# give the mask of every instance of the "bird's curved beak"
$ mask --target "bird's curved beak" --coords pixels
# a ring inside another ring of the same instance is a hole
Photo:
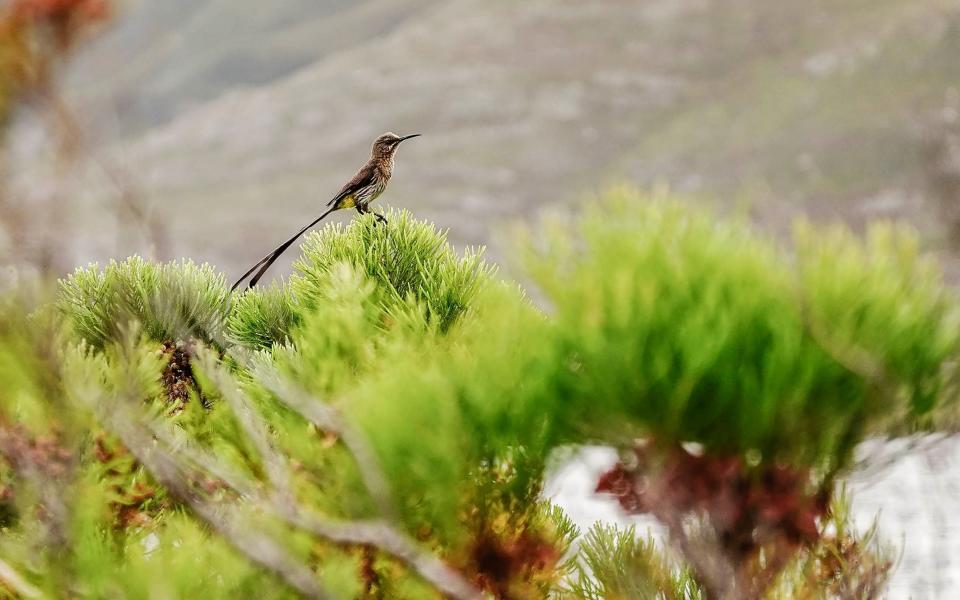
[[[397,142],[398,144],[406,140],[421,136],[422,134],[416,133],[418,134],[413,134],[401,137],[399,141]]]

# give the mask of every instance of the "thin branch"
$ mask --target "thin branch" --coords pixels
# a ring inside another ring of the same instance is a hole
[[[667,524],[671,539],[697,575],[697,579],[704,590],[706,597],[712,600],[727,600],[736,597],[736,593],[738,578],[735,570],[718,547],[710,548],[705,548],[706,541],[701,539],[698,544],[688,536],[678,516],[665,517],[662,510],[660,520]]]
[[[185,464],[190,464],[217,479],[225,483],[239,495],[248,498],[256,498],[260,496],[260,492],[257,486],[221,462],[211,453],[204,448],[194,443],[184,435],[179,435],[167,427],[162,426],[147,418],[143,418],[143,426],[154,439],[168,448],[168,452],[182,457]],[[183,452],[182,447],[188,448],[188,452]]]
[[[202,369],[212,380],[230,406],[248,436],[252,440],[264,462],[264,466],[272,486],[280,501],[289,506],[296,504],[290,468],[287,460],[272,444],[266,423],[258,417],[251,405],[250,399],[237,385],[236,381],[219,365],[208,351],[201,349],[196,353]]]
[[[385,522],[360,522],[338,523],[315,517],[298,514],[294,512],[280,512],[280,516],[290,524],[319,536],[341,544],[372,546],[391,555],[405,564],[446,595],[457,600],[478,600],[483,598],[482,594],[465,580],[462,576],[434,555],[420,549],[407,537]]]
[[[249,524],[219,515],[211,504],[192,488],[187,470],[178,459],[198,466],[247,499],[255,511],[278,519],[296,528],[339,545],[372,546],[404,563],[437,589],[455,600],[481,600],[483,595],[459,574],[434,555],[420,549],[412,540],[388,523],[380,521],[361,521],[337,522],[313,515],[306,515],[297,510],[296,504],[284,501],[275,495],[268,497],[245,478],[236,474],[205,449],[192,444],[188,455],[177,447],[186,445],[156,423],[141,425],[116,401],[111,408],[106,398],[100,397],[90,405],[101,408],[104,421],[108,423],[124,444],[158,480],[242,553],[280,576],[292,586],[312,597],[327,598],[314,581],[312,573],[291,557],[269,536],[250,531]],[[311,586],[305,592],[307,573]]]
[[[226,510],[221,514],[192,488],[188,474],[172,455],[163,451],[144,427],[137,424],[136,419],[128,416],[127,411],[116,405],[103,414],[104,420],[127,448],[165,488],[189,506],[191,510],[237,550],[264,568],[280,577],[289,585],[307,597],[319,600],[334,598],[320,586],[312,570],[301,563],[271,537],[251,528],[249,523]]]
[[[8,563],[0,559],[0,581],[18,595],[27,598],[39,598],[43,595],[41,591],[30,583]]]
[[[478,591],[466,582],[463,578],[437,557],[420,549],[404,535],[386,523],[377,521],[340,523],[317,517],[302,514],[296,510],[296,503],[277,500],[270,502],[278,516],[290,525],[339,544],[370,546],[386,552],[410,567],[438,589],[453,598],[467,600],[481,597]],[[231,378],[215,365],[208,363],[206,370],[223,392],[242,415],[241,419],[250,421],[245,426],[267,462],[270,469],[290,473],[283,458],[279,455],[268,440],[265,427],[262,423],[253,423],[255,417],[244,403]],[[326,406],[300,395],[294,406],[304,409],[304,413],[324,419],[324,423],[331,424],[339,420],[333,411]],[[341,425],[339,432],[342,437],[348,429]],[[353,451],[359,445],[348,445]],[[281,400],[291,397],[283,394]]]
[[[276,395],[280,401],[322,430],[342,435],[346,426],[338,411],[326,403],[310,398],[308,394],[285,380],[275,369],[264,364],[248,365],[260,382]]]
[[[910,436],[903,447],[897,448],[892,451],[888,451],[889,443],[877,453],[863,458],[855,462],[852,466],[850,475],[847,479],[865,482],[880,476],[889,468],[906,457],[915,455],[916,453],[927,454],[947,441],[956,439],[956,433],[939,433],[933,434],[926,433]],[[884,453],[886,456],[877,456]]]
[[[259,492],[255,486],[222,465],[212,454],[199,447],[191,447],[189,454],[175,450],[171,444],[167,443],[170,452],[205,469],[254,504],[254,508],[265,514],[271,515],[292,526],[339,545],[356,546],[372,546],[392,556],[415,571],[425,580],[455,600],[475,600],[483,596],[456,572],[435,556],[418,548],[409,538],[387,523],[380,521],[334,521],[317,516],[304,514],[296,509],[296,504],[277,497],[268,497]],[[171,440],[172,436],[153,427],[157,441]]]
[[[277,397],[280,401],[320,429],[338,434],[353,456],[364,483],[382,514],[392,520],[397,516],[391,498],[390,487],[380,468],[374,453],[361,434],[343,420],[338,411],[313,397],[308,392],[284,379],[274,369],[261,365],[253,368],[258,377]]]

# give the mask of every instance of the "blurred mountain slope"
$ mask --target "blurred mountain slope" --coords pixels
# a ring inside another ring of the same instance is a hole
[[[68,80],[80,103],[112,107],[121,134],[128,134],[161,124],[189,107],[210,100],[229,88],[267,84],[326,56],[362,44],[397,27],[437,0],[226,0],[141,0],[122,5],[118,22],[85,52]]]
[[[396,177],[383,201],[438,220],[460,244],[486,242],[495,223],[560,203],[576,203],[597,188],[626,178],[646,185],[665,181],[677,188],[752,204],[758,218],[778,229],[799,213],[856,220],[874,216],[905,216],[927,228],[934,220],[926,199],[930,142],[951,129],[960,109],[960,6],[947,0],[815,0],[805,3],[752,0],[675,0],[584,2],[572,0],[486,1],[368,0],[359,4],[283,1],[253,10],[254,3],[207,1],[184,7],[178,42],[162,53],[125,48],[135,65],[112,74],[105,59],[92,56],[84,69],[104,68],[105,98],[132,95],[131,105],[151,106],[152,98],[169,98],[170,109],[134,119],[142,130],[108,146],[103,153],[136,177],[138,188],[170,222],[174,251],[236,270],[306,221],[366,157],[371,139],[384,130],[425,133],[400,151]],[[163,47],[168,25],[154,27],[150,48]],[[123,48],[124,31],[109,42]]]

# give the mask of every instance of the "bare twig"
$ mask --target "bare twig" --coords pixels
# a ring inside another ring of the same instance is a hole
[[[888,451],[889,443],[877,452],[863,458],[853,464],[848,479],[858,481],[867,482],[879,476],[889,468],[907,456],[912,456],[917,453],[926,454],[948,441],[956,439],[956,434],[952,433],[933,434],[925,433],[909,437],[902,447],[897,448],[893,451]]]
[[[298,510],[296,504],[277,497],[267,497],[260,493],[254,485],[225,467],[211,454],[199,447],[191,447],[189,454],[171,450],[218,477],[228,486],[248,499],[261,512],[275,517],[292,526],[339,545],[354,546],[371,546],[392,556],[408,566],[438,589],[456,600],[474,600],[483,596],[456,572],[435,556],[418,548],[409,538],[387,523],[380,521],[357,521],[339,522],[312,515],[305,514]],[[171,440],[172,436],[153,427],[158,441]]]
[[[294,502],[274,501],[273,507],[282,519],[293,526],[339,544],[358,545],[373,547],[386,552],[407,565],[440,590],[451,597],[463,600],[480,597],[478,592],[442,561],[431,554],[421,550],[405,536],[388,524],[379,521],[339,523],[299,513]],[[286,462],[269,441],[264,424],[255,422],[255,417],[231,378],[220,368],[208,361],[206,369],[238,414],[259,449],[270,470],[290,474]],[[334,426],[359,461],[356,452],[358,448],[367,449],[365,443],[360,443],[356,437],[350,444],[345,437],[351,428],[345,427],[334,410],[279,382],[284,389],[275,391],[285,403],[316,425]],[[366,473],[377,473],[373,479],[383,481],[370,456]],[[384,481],[382,494],[387,493]],[[287,401],[290,397],[297,398],[294,402]]]
[[[237,417],[246,433],[251,439],[265,463],[265,469],[279,501],[289,506],[294,506],[295,500],[289,464],[285,457],[280,454],[271,442],[266,423],[256,415],[250,404],[249,397],[237,387],[236,381],[219,366],[209,352],[201,348],[196,355],[204,372],[211,378]]]
[[[166,427],[145,418],[141,420],[143,426],[156,441],[164,445],[170,452],[182,457],[184,462],[193,466],[213,477],[225,483],[235,492],[239,495],[248,498],[256,498],[260,496],[260,491],[256,485],[219,461],[214,455],[185,437],[172,432]]]
[[[28,582],[25,578],[10,565],[6,562],[0,559],[0,581],[18,595],[27,598],[38,598],[42,597],[41,591]]]
[[[314,515],[307,515],[297,510],[296,505],[276,498],[271,499],[255,492],[255,487],[228,475],[223,482],[237,491],[246,490],[245,496],[264,514],[271,514],[292,526],[339,545],[360,546],[372,546],[401,561],[438,589],[456,600],[475,600],[482,597],[478,591],[442,561],[431,554],[420,549],[406,536],[385,522],[377,521],[359,521],[337,522]],[[201,451],[195,462],[208,465],[215,464],[216,460]],[[217,472],[228,473],[228,469],[218,467]]]
[[[391,519],[395,518],[395,511],[391,499],[390,489],[373,452],[362,435],[346,423],[335,409],[311,396],[308,392],[284,379],[275,370],[264,365],[253,367],[258,377],[277,397],[283,403],[322,430],[338,434],[353,456],[364,483],[382,514]]]
[[[427,581],[450,597],[459,600],[479,600],[483,597],[478,590],[468,583],[455,571],[435,556],[420,549],[407,537],[385,522],[360,522],[336,523],[315,517],[292,513],[280,514],[290,524],[319,536],[342,544],[372,546],[393,556],[411,568]]]
[[[130,229],[134,227],[140,230],[147,242],[153,246],[156,255],[162,257],[169,253],[169,237],[166,225],[160,217],[150,211],[146,202],[134,183],[134,179],[127,170],[112,164],[89,144],[75,115],[54,85],[48,84],[38,87],[36,96],[49,107],[55,130],[59,132],[62,151],[60,155],[61,160],[81,155],[99,170],[116,192],[116,198],[113,208],[115,216],[121,229]]]
[[[173,455],[160,448],[146,429],[119,406],[114,406],[103,416],[104,420],[132,454],[150,471],[153,476],[173,494],[189,506],[196,515],[211,526],[222,537],[236,549],[256,563],[277,575],[289,585],[307,597],[322,600],[334,597],[320,586],[312,570],[300,562],[271,537],[250,527],[249,523],[242,521],[228,508],[221,514],[192,487],[188,473],[177,461]]]
[[[360,521],[338,522],[303,513],[295,502],[273,495],[265,495],[246,478],[238,475],[205,449],[187,443],[169,432],[169,428],[148,420],[142,422],[129,414],[123,400],[111,402],[101,394],[89,404],[100,409],[102,417],[124,444],[156,478],[231,544],[254,561],[280,576],[292,586],[311,597],[328,597],[315,582],[312,572],[292,557],[270,536],[253,530],[234,515],[235,509],[222,504],[219,511],[192,486],[189,471],[182,465],[192,463],[219,479],[225,485],[244,497],[255,511],[338,545],[373,547],[393,557],[409,567],[437,589],[455,600],[480,600],[483,596],[459,574],[435,556],[421,549],[405,535],[388,523],[380,521]],[[285,469],[285,460],[271,445],[264,425],[255,423],[255,415],[248,411],[241,419],[250,419],[249,425],[256,433],[258,449],[266,453],[265,460],[276,461]],[[209,371],[220,388],[230,393],[229,375],[213,370]],[[319,413],[321,405],[306,408]],[[126,406],[136,406],[127,398]],[[189,454],[181,449],[189,446]]]
[[[289,383],[272,367],[262,364],[247,364],[257,378],[261,382],[285,404],[304,418],[322,430],[341,435],[346,426],[337,410],[325,403],[310,398],[308,394],[297,387]]]
[[[667,524],[671,539],[682,555],[686,559],[697,575],[698,582],[702,585],[707,598],[714,600],[731,600],[737,597],[737,587],[738,579],[736,571],[724,555],[718,546],[708,547],[706,540],[700,539],[696,542],[690,538],[684,528],[681,517],[677,515],[667,515],[663,509],[657,517]],[[666,507],[666,512],[671,509]]]

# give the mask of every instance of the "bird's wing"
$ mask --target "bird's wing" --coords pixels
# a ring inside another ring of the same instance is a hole
[[[364,188],[374,183],[375,177],[375,168],[373,164],[368,163],[357,172],[351,180],[346,183],[343,187],[327,204],[327,206],[336,206],[340,201],[359,190]]]

